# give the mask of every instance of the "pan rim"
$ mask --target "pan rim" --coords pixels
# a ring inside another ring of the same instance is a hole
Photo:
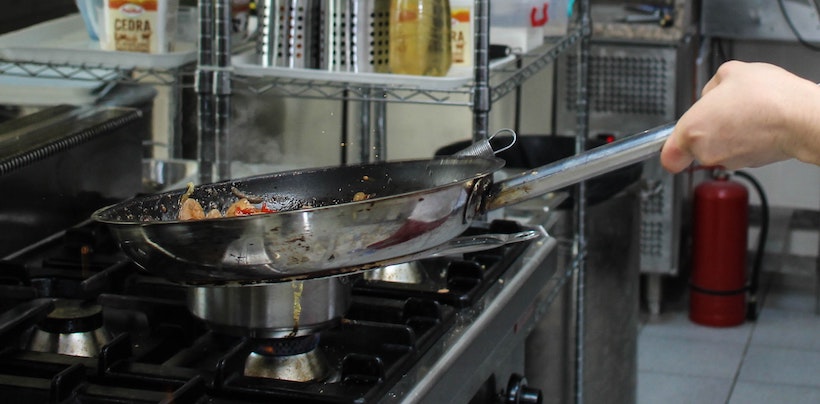
[[[153,200],[159,200],[165,197],[181,196],[185,193],[185,189],[174,189],[142,196],[135,196],[119,202],[102,207],[93,212],[90,217],[94,221],[108,225],[123,226],[151,226],[162,225],[225,222],[227,220],[240,222],[270,215],[279,215],[302,214],[308,212],[316,212],[338,207],[347,207],[363,204],[373,203],[406,197],[413,194],[432,192],[451,186],[455,183],[468,182],[491,174],[504,167],[506,161],[497,157],[475,156],[436,156],[426,159],[406,159],[377,162],[358,163],[354,164],[316,167],[298,169],[248,176],[198,185],[194,185],[195,188],[205,187],[212,188],[223,186],[233,186],[239,183],[265,178],[270,179],[284,177],[319,173],[346,167],[355,168],[365,168],[371,166],[396,166],[423,163],[449,163],[454,164],[476,161],[484,161],[487,166],[482,170],[458,180],[430,187],[357,201],[350,201],[314,207],[302,208],[278,212],[262,213],[249,215],[191,220],[116,220],[104,217],[106,214],[139,199],[146,201]]]

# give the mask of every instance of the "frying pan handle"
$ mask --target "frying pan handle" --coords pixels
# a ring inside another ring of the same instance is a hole
[[[539,228],[538,230],[526,230],[515,233],[496,233],[457,237],[446,242],[445,243],[409,256],[402,257],[402,261],[408,262],[426,258],[439,257],[456,254],[462,254],[493,249],[509,244],[518,243],[546,235],[545,231]]]
[[[485,211],[497,209],[539,196],[547,193],[644,160],[659,153],[663,145],[674,129],[676,123],[672,122],[619,140],[567,158],[536,168],[524,172],[496,183],[490,188],[485,204]]]
[[[540,231],[534,230],[526,230],[520,232],[509,234],[487,234],[472,236],[466,236],[458,237],[438,246],[424,252],[425,256],[430,257],[434,257],[482,251],[503,246],[509,244],[530,240],[541,236],[545,234]]]
[[[541,227],[536,228],[513,233],[496,233],[466,236],[457,237],[437,246],[411,254],[380,261],[372,268],[405,263],[422,259],[489,250],[495,248],[510,244],[526,241],[541,237],[548,237],[546,230]]]

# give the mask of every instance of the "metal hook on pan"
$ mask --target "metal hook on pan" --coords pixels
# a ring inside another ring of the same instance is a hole
[[[492,157],[496,154],[507,150],[513,146],[517,139],[517,134],[513,129],[503,128],[495,132],[487,139],[476,142],[465,148],[455,153],[454,156],[469,156]],[[490,142],[494,137],[502,133],[509,133],[513,136],[511,142],[498,150],[494,150]]]
[[[500,133],[508,133],[512,136],[511,142],[507,145],[503,147],[498,150],[494,151],[494,154],[498,154],[511,148],[515,144],[517,140],[517,136],[516,132],[512,129],[508,128],[502,128],[497,131],[492,135],[490,136],[490,140],[496,136]]]

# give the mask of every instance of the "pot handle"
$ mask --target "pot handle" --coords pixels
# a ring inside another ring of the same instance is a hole
[[[672,132],[676,123],[672,122],[619,140],[549,164],[526,171],[493,184],[488,193],[484,209],[488,211],[500,208],[533,198],[620,168],[642,161],[659,153],[666,140]]]

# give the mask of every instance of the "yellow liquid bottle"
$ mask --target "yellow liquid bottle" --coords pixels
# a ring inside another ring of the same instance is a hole
[[[446,75],[452,63],[450,8],[448,0],[391,0],[389,28],[389,64],[391,72],[397,74],[440,76]]]

